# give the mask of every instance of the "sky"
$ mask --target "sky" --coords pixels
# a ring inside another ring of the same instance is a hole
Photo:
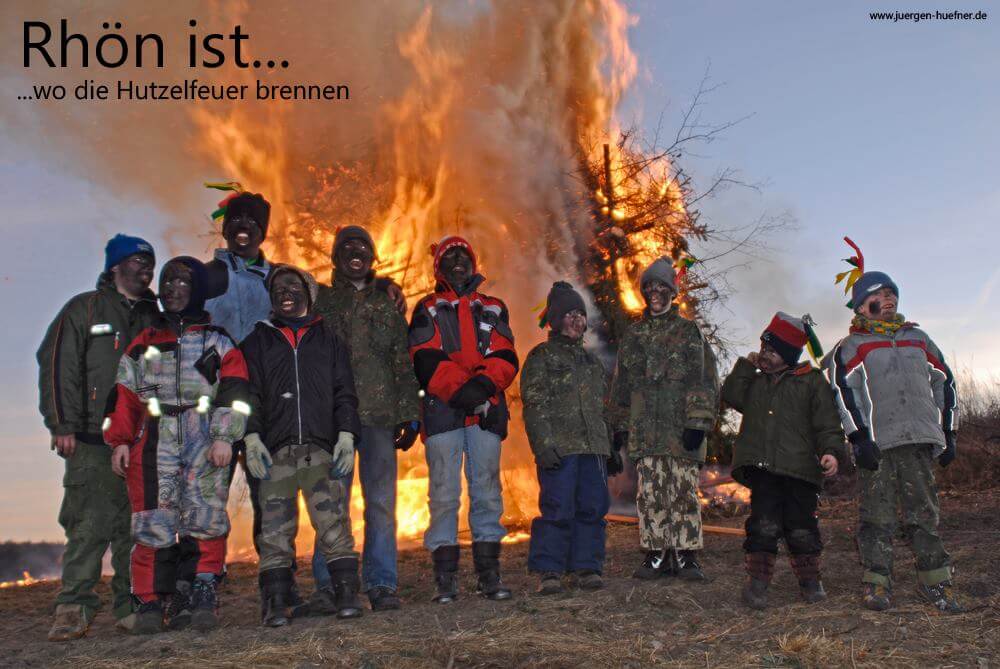
[[[737,228],[763,215],[790,214],[796,224],[766,238],[763,257],[728,256],[720,261],[738,266],[729,275],[734,294],[715,315],[744,349],[751,346],[775,310],[813,314],[828,348],[846,330],[850,315],[841,290],[832,283],[849,251],[840,239],[847,234],[861,245],[870,266],[888,272],[901,287],[900,311],[926,328],[955,367],[1000,378],[1000,262],[1000,132],[994,127],[1000,115],[1000,11],[985,21],[894,23],[869,20],[869,11],[940,9],[932,4],[910,2],[904,7],[858,3],[635,1],[626,3],[639,20],[629,33],[640,67],[639,80],[623,111],[649,133],[662,115],[666,134],[676,131],[678,115],[696,90],[707,68],[716,88],[704,102],[703,118],[717,123],[749,117],[685,159],[685,168],[703,185],[721,168],[736,168],[747,182],[765,184],[759,192],[734,188],[700,207],[715,228]],[[101,267],[104,241],[124,226],[163,249],[166,213],[83,178],[57,158],[39,155],[12,136],[1,118],[0,167],[3,242],[0,246],[0,303],[6,316],[0,358],[0,510],[0,540],[61,540],[56,518],[61,496],[62,460],[51,454],[37,409],[37,375],[34,353],[48,324],[68,297],[90,288]],[[718,245],[694,250],[707,255],[719,250]]]

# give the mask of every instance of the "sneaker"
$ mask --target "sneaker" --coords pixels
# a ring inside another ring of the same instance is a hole
[[[683,580],[694,581],[706,581],[707,577],[703,572],[696,558],[696,551],[690,550],[682,550],[677,552],[677,576]]]
[[[377,586],[368,590],[367,594],[372,611],[397,610],[401,608],[401,603],[396,591],[388,587],[382,586]]]
[[[216,587],[216,581],[214,577],[207,579],[199,575],[195,580],[192,586],[191,603],[192,614],[191,619],[191,624],[194,629],[200,632],[207,632],[216,628],[219,624],[218,615],[219,604]]]
[[[163,609],[159,599],[139,603],[135,612],[136,618],[131,633],[135,635],[146,635],[164,632]]]
[[[559,574],[554,572],[547,572],[540,575],[539,585],[537,589],[537,594],[545,596],[550,595],[555,595],[564,592],[564,588]]]
[[[192,615],[191,606],[191,594],[192,584],[187,581],[177,581],[175,585],[175,590],[166,608],[165,613],[168,629],[176,631],[185,629],[190,624]]]
[[[82,638],[87,633],[90,623],[82,605],[60,604],[56,609],[53,625],[48,634],[48,640],[58,642]]]
[[[864,590],[864,604],[865,608],[875,611],[884,611],[892,607],[891,592],[889,588],[881,584],[865,583]]]
[[[592,570],[581,570],[577,572],[577,580],[579,587],[583,590],[592,591],[601,589],[605,586],[602,576],[599,572]]]
[[[945,581],[932,586],[928,586],[923,584],[918,584],[918,592],[921,597],[940,611],[946,613],[960,613],[965,612],[966,608],[959,601],[953,593],[952,585],[950,581]]]
[[[652,551],[647,551],[644,562],[637,568],[633,574],[633,578],[644,580],[653,580],[665,576],[669,576],[674,574],[671,562],[671,551]]]

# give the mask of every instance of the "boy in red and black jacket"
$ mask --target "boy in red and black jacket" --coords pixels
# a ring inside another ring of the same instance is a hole
[[[507,308],[501,300],[478,292],[485,278],[476,272],[476,256],[468,240],[451,235],[432,248],[437,286],[434,293],[422,299],[415,308],[410,327],[409,344],[416,375],[423,391],[422,422],[430,482],[430,523],[423,541],[432,554],[437,585],[436,603],[449,603],[456,598],[459,551],[457,537],[463,457],[470,500],[469,522],[473,538],[473,556],[478,578],[477,593],[491,599],[510,599],[511,593],[501,583],[499,567],[500,541],[507,532],[500,523],[503,507],[499,476],[501,440],[506,437],[509,414],[504,391],[512,382],[519,369]]]

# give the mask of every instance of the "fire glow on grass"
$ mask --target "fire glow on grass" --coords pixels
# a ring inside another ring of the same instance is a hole
[[[17,580],[0,582],[0,588],[7,588],[34,585],[33,584],[44,582],[47,579],[40,579],[32,577],[30,573],[25,570],[22,575],[22,578]]]

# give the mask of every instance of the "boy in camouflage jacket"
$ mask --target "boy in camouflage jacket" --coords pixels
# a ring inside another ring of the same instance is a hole
[[[821,539],[815,511],[823,478],[837,474],[837,456],[843,449],[844,437],[833,395],[821,372],[799,358],[810,336],[817,345],[808,317],[799,320],[779,311],[763,333],[760,351],[739,358],[722,387],[722,400],[743,416],[735,446],[732,471],[735,479],[752,490],[750,515],[746,522],[745,559],[747,578],[742,595],[744,603],[758,610],[767,606],[766,592],[773,573],[779,539],[784,538],[803,598],[810,603],[826,599],[820,576]]]
[[[583,348],[583,336],[587,328],[586,310],[582,297],[567,283],[560,281],[553,284],[542,319],[550,327],[549,340],[538,345],[528,355],[520,378],[526,429],[537,464],[540,516],[532,521],[528,569],[540,575],[539,594],[555,594],[562,591],[561,574],[574,573],[578,578],[580,587],[591,590],[603,587],[602,574],[605,552],[605,516],[609,507],[606,461],[610,452],[609,432],[603,417],[603,406],[606,393],[606,371],[598,359]]]
[[[676,294],[675,273],[669,258],[659,258],[641,276],[641,291],[648,305],[641,319],[631,326],[621,341],[609,399],[615,429],[614,444],[617,450],[627,445],[628,453],[638,470],[638,507],[641,543],[647,557],[633,575],[644,580],[674,574],[686,579],[701,580],[705,578],[695,554],[703,545],[698,487],[699,470],[706,457],[706,434],[714,425],[718,410],[718,379],[714,355],[695,322],[683,318],[672,303]]]

